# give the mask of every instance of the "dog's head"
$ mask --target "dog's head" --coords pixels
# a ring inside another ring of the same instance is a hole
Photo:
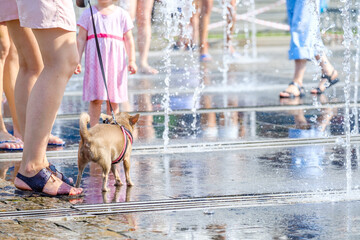
[[[120,112],[114,115],[117,123],[124,126],[126,128],[130,130],[133,130],[135,124],[136,124],[138,120],[140,115],[138,114],[132,116],[129,114],[125,112]],[[113,120],[112,116],[105,114],[102,113],[100,117],[101,117],[104,123],[109,123],[111,124],[116,123]]]

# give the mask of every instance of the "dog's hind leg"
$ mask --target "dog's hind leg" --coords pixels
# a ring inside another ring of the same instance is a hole
[[[99,161],[104,163],[99,165],[102,167],[103,171],[103,182],[102,191],[105,192],[109,191],[108,184],[108,178],[111,168],[111,161]]]
[[[111,170],[114,176],[115,180],[115,184],[113,185],[118,186],[119,186],[123,185],[122,180],[121,182],[119,171],[118,164],[112,164],[111,166]]]
[[[124,170],[127,184],[128,186],[132,186],[134,185],[131,180],[130,177],[130,156],[128,155],[124,158],[123,167],[124,165]]]

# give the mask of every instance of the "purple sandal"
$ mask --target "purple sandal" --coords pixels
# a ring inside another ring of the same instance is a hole
[[[72,187],[67,184],[63,182],[60,186],[57,192],[57,195],[51,195],[43,192],[44,187],[51,177],[53,173],[47,168],[42,168],[36,175],[32,177],[27,177],[19,173],[18,172],[16,178],[18,178],[28,185],[32,190],[33,191],[41,194],[42,195],[48,196],[55,197],[58,195],[69,195],[70,191]]]
[[[59,174],[62,176],[58,178],[62,179],[61,180],[71,186],[74,186],[74,182],[72,178],[68,178],[62,173],[57,170],[54,165],[50,164],[49,163],[49,167],[48,167],[51,172],[55,174],[56,177],[58,173]]]

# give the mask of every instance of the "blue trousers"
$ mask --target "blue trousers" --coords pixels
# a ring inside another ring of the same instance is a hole
[[[287,9],[288,19],[290,27],[291,38],[289,54],[289,60],[302,59],[313,59],[317,55],[321,55],[321,53],[324,49],[324,45],[321,39],[320,30],[319,13],[320,15],[320,0],[287,0]]]

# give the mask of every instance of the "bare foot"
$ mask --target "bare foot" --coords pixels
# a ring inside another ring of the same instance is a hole
[[[49,142],[48,140],[48,145],[52,145],[61,146],[65,144],[65,142],[60,138],[51,134],[50,133]]]
[[[7,132],[3,131],[0,131],[0,149],[4,149],[19,150],[23,149],[23,143],[20,139],[15,137]]]
[[[52,196],[63,195],[72,195],[70,196],[82,194],[83,190],[82,188],[75,188],[70,186],[62,181],[53,174],[49,173],[47,169],[43,169],[40,171],[44,171],[48,174],[52,174],[51,175],[48,180],[45,184],[42,189],[42,193],[44,193]],[[15,187],[21,190],[33,191],[34,189],[21,179],[20,180],[19,175],[15,178],[14,183]],[[37,178],[32,180],[38,184],[36,185],[41,184],[41,181],[44,181],[44,178],[40,177],[36,174],[30,177]],[[22,175],[26,177],[23,173]],[[29,184],[31,185],[30,181]]]
[[[140,65],[139,71],[140,73],[154,75],[159,73],[160,72],[156,69],[148,65]]]

